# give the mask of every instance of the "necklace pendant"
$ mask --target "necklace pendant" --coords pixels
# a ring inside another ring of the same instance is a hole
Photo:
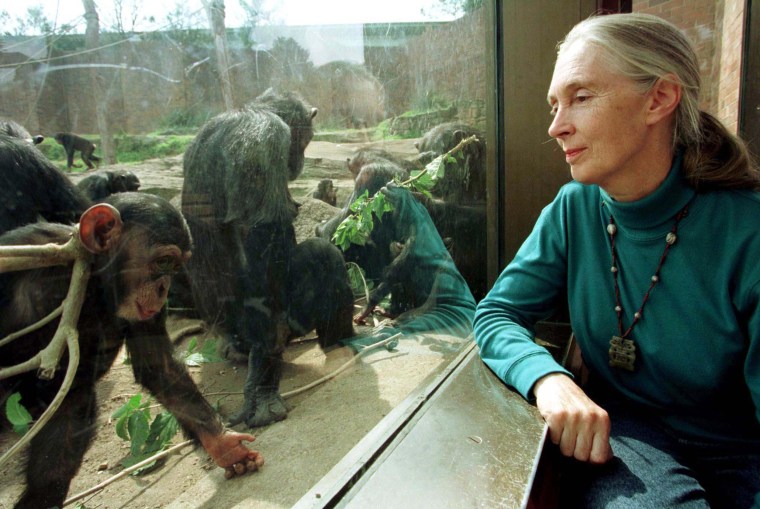
[[[636,348],[633,340],[624,338],[617,336],[613,336],[610,342],[609,357],[609,364],[611,367],[623,369],[630,371],[634,371],[634,365],[636,358],[635,352]]]

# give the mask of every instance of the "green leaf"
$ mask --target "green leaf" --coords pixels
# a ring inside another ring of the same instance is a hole
[[[369,200],[369,191],[365,190],[363,194],[358,197],[350,206],[350,211],[356,212],[363,208]]]
[[[117,421],[115,427],[116,433],[118,437],[126,441],[130,441],[129,434],[127,427],[128,422],[130,414],[123,414]]]
[[[201,352],[206,362],[221,362],[225,360],[218,354],[218,344],[217,340],[207,339],[203,344],[201,348]]]
[[[423,192],[428,191],[432,188],[434,184],[434,180],[430,173],[419,173],[417,178],[411,181],[410,187],[413,192]]]
[[[130,416],[127,427],[131,441],[130,451],[133,456],[140,454],[143,446],[149,434],[149,424],[148,420],[143,412],[136,412]]]
[[[374,282],[365,280],[365,271],[357,264],[350,261],[347,265],[347,269],[351,288],[354,295],[365,295],[365,285],[367,290],[371,290],[374,286]]]
[[[391,212],[393,209],[393,205],[389,202],[384,194],[378,192],[374,197],[372,204],[372,211],[375,215],[379,221],[382,221],[382,216],[387,212]]]
[[[426,165],[425,170],[428,176],[434,181],[443,178],[445,171],[444,158],[445,160],[445,154],[437,157],[430,162]]]
[[[124,415],[128,415],[137,410],[140,406],[142,394],[135,394],[121,407],[114,411],[111,416],[113,418],[119,418]]]
[[[151,425],[151,435],[156,435],[156,443],[160,445],[156,450],[162,450],[175,437],[179,430],[179,424],[176,418],[167,410],[156,416],[156,417]]]
[[[13,393],[6,401],[5,410],[6,408],[6,416],[12,425],[14,432],[20,435],[24,435],[29,430],[30,424],[33,420],[32,417],[25,407],[20,403],[21,397],[20,393]]]

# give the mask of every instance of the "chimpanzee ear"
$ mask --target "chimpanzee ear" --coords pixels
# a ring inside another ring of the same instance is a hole
[[[119,212],[113,206],[106,204],[97,204],[86,210],[81,216],[79,226],[79,232],[80,240],[87,250],[95,254],[99,254],[109,250],[118,238],[123,224]]]
[[[316,108],[312,108],[311,110],[311,114],[310,118],[312,119],[317,115],[318,111],[318,109]]]
[[[466,138],[466,134],[464,131],[460,130],[456,130],[453,134],[453,140],[454,144],[457,144]]]

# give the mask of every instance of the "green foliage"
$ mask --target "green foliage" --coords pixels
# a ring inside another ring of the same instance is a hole
[[[194,107],[174,110],[166,116],[160,122],[160,126],[164,134],[190,134],[197,130],[202,125],[212,116],[211,112],[200,108]]]
[[[382,192],[377,193],[371,198],[367,191],[359,197],[349,206],[352,213],[339,224],[332,238],[334,244],[345,252],[352,244],[365,245],[374,229],[374,218],[381,222],[383,214],[393,211],[393,207]],[[466,145],[476,140],[475,135],[461,141],[458,145],[448,152],[437,157],[422,169],[411,172],[410,178],[402,182],[394,180],[395,185],[429,198],[433,198],[431,192],[437,181],[444,178],[447,164],[456,163],[458,157],[463,157],[462,150]]]
[[[151,423],[150,398],[142,404],[142,394],[135,394],[128,402],[113,413],[112,418],[116,419],[116,433],[122,439],[130,442],[130,455],[120,463],[126,468],[136,464],[165,449],[179,430],[179,425],[175,417],[167,411],[160,412]],[[157,460],[134,472],[135,475],[149,471],[159,465]]]
[[[373,281],[366,280],[365,271],[357,264],[353,262],[349,262],[347,265],[347,270],[352,291],[354,296],[364,296],[368,298],[369,291],[374,287]]]
[[[149,159],[165,157],[176,155],[183,153],[186,147],[192,140],[192,136],[186,135],[180,136],[116,136],[115,143],[117,154],[117,160],[120,162],[135,162]]]
[[[206,340],[199,348],[197,338],[192,338],[189,343],[187,349],[182,356],[183,360],[186,365],[196,367],[204,363],[215,362],[220,362],[224,360],[217,352],[217,340]]]
[[[333,237],[334,243],[344,251],[352,244],[365,245],[369,238],[374,227],[374,221],[373,217],[381,221],[384,214],[393,210],[392,204],[388,203],[384,194],[379,193],[370,198],[366,189],[365,192],[350,205],[350,209],[353,213],[339,225]]]
[[[6,401],[5,410],[7,419],[13,427],[14,432],[22,436],[28,431],[33,420],[32,417],[25,407],[20,402],[22,396],[18,393],[13,393]]]

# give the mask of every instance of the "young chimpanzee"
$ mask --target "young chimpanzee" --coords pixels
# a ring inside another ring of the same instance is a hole
[[[0,234],[20,226],[35,222],[41,217],[50,222],[75,223],[81,214],[89,205],[89,201],[70,181],[67,176],[56,167],[36,148],[19,138],[0,133],[0,201],[3,205],[0,209]]]
[[[76,151],[80,152],[82,160],[90,170],[94,168],[93,161],[99,165],[101,159],[93,154],[97,146],[90,141],[82,137],[72,133],[66,132],[57,132],[54,137],[55,141],[63,146],[67,156],[67,168],[80,167],[72,162]]]
[[[136,191],[140,188],[140,182],[137,176],[133,173],[127,170],[102,170],[94,172],[81,180],[76,185],[91,201],[96,202],[101,200],[114,193]]]
[[[204,125],[185,153],[182,208],[196,244],[196,250],[188,266],[196,310],[207,322],[220,326],[226,334],[226,355],[231,358],[239,354],[248,356],[248,370],[242,410],[230,419],[232,423],[244,422],[250,426],[261,426],[287,417],[287,409],[279,393],[283,349],[290,338],[316,328],[325,347],[353,334],[351,293],[345,266],[333,262],[341,256],[335,247],[323,242],[296,247],[293,220],[297,214],[297,207],[288,190],[288,180],[296,178],[303,169],[305,149],[313,135],[312,121],[317,109],[309,109],[295,94],[281,95],[269,90],[243,109],[218,115]],[[307,276],[301,273],[301,252],[322,268],[323,278],[311,288],[299,287],[298,281],[307,281]],[[316,290],[331,298],[316,298],[292,294]]]
[[[36,135],[32,136],[23,126],[12,120],[0,120],[0,134],[3,134],[21,139],[28,143],[36,145],[42,143],[44,140],[44,136],[40,135]]]
[[[44,508],[62,505],[70,484],[94,435],[96,424],[95,382],[109,369],[125,341],[136,380],[147,388],[176,417],[187,434],[199,440],[218,465],[226,467],[238,462],[264,463],[260,455],[244,446],[242,440],[252,441],[254,436],[227,431],[214,410],[203,397],[182,364],[172,357],[173,348],[165,327],[165,303],[172,276],[191,254],[191,237],[182,216],[167,201],[151,195],[138,193],[119,193],[85,211],[77,227],[50,223],[36,223],[19,228],[0,236],[0,246],[21,245],[62,244],[77,233],[84,247],[92,253],[92,270],[78,322],[80,361],[71,387],[57,411],[30,443],[26,473],[26,489],[16,508]],[[72,268],[58,266],[0,274],[0,338],[37,322],[61,304],[68,291]],[[0,381],[0,391],[5,395],[18,391],[34,415],[38,415],[56,394],[64,377],[60,368],[51,381],[41,380],[32,372]],[[50,342],[59,321],[54,320],[0,348],[0,367],[16,365],[29,359]]]
[[[365,164],[356,176],[354,189],[345,206],[332,218],[315,228],[315,233],[318,237],[331,241],[334,234],[341,222],[352,213],[350,206],[355,200],[367,192],[370,197],[374,195],[395,178],[402,181],[408,178],[408,172],[401,167],[387,160],[381,158],[375,162]],[[352,244],[343,254],[345,261],[356,263],[365,271],[365,278],[379,284],[384,269],[395,259],[395,254],[391,248],[391,244],[395,238],[394,228],[391,224],[384,221],[376,221],[369,240],[364,245]]]
[[[426,209],[408,190],[390,184],[380,190],[394,209],[389,217],[383,215],[383,223],[392,241],[376,248],[390,251],[393,258],[383,269],[379,283],[371,293],[366,309],[356,319],[360,321],[368,316],[379,302],[390,293],[391,297],[390,315],[395,318],[392,326],[406,333],[426,331],[435,331],[463,337],[471,333],[475,306],[475,301],[464,279],[457,269]]]
[[[336,206],[337,202],[337,192],[331,179],[322,179],[318,184],[317,190],[313,193],[312,197],[315,199],[318,199],[332,206]]]

